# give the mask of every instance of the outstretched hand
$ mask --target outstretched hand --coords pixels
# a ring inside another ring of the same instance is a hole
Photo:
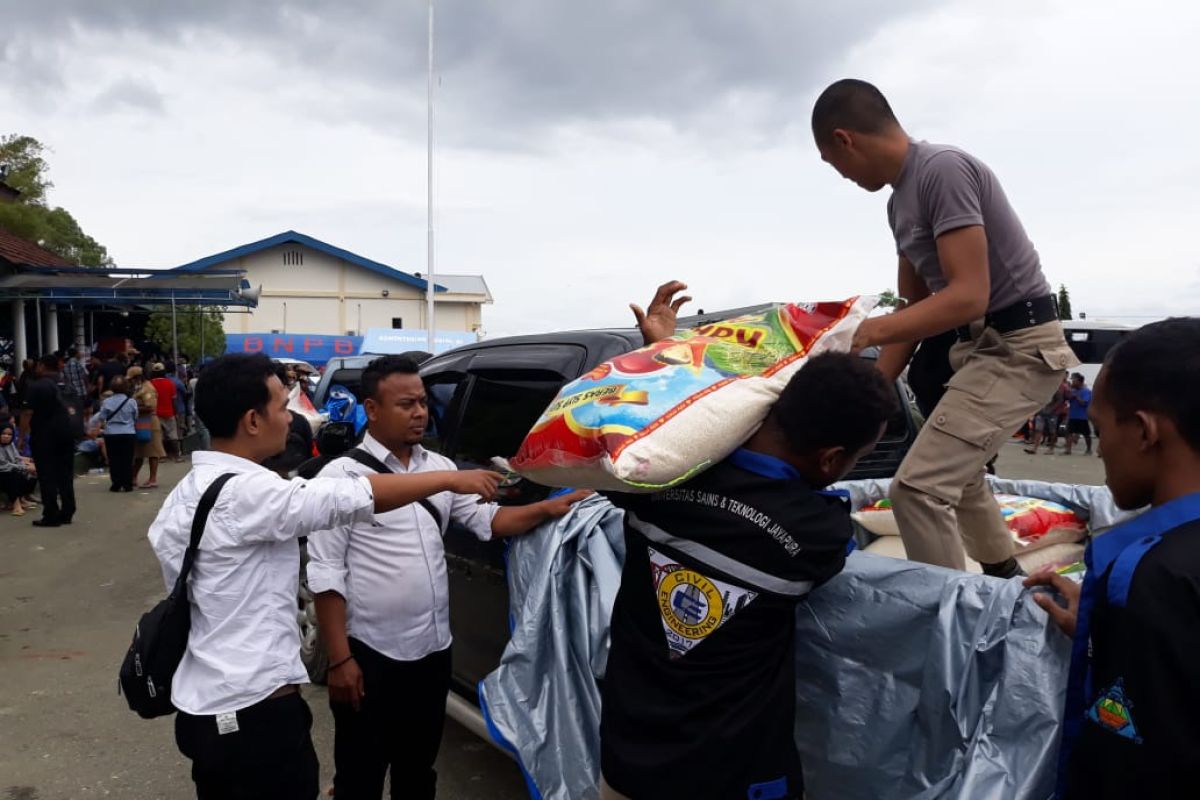
[[[689,295],[675,298],[675,294],[687,290],[687,284],[674,280],[660,286],[651,302],[646,310],[635,304],[630,305],[643,337],[644,344],[648,345],[674,335],[676,328],[677,313],[683,305],[693,299]]]
[[[572,508],[577,503],[596,493],[590,490],[575,490],[563,495],[544,501],[546,510],[552,519],[557,519],[566,515]]]
[[[1047,570],[1031,576],[1024,581],[1024,587],[1046,586],[1053,589],[1068,601],[1065,609],[1058,604],[1050,594],[1038,593],[1033,595],[1034,602],[1046,611],[1052,621],[1068,636],[1074,637],[1082,588],[1079,584],[1053,571]]]

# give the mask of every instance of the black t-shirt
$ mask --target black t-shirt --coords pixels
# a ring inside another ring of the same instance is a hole
[[[669,797],[723,798],[800,797],[803,781],[793,737],[795,710],[794,652],[795,608],[809,589],[841,571],[852,526],[842,500],[815,492],[783,462],[743,450],[681,486],[651,495],[609,495],[626,513],[626,560],[611,622],[611,646],[603,689],[601,733],[602,772],[612,789],[634,798]]]
[[[103,363],[98,368],[98,373],[104,380],[102,389],[107,390],[111,389],[111,383],[116,377],[123,376],[127,370],[126,366],[114,359]]]
[[[1124,608],[1109,602],[1107,572],[1097,584],[1091,629],[1093,661],[1092,697],[1068,766],[1067,800],[1194,797],[1200,794],[1195,787],[1195,769],[1200,756],[1200,523],[1199,519],[1172,530],[1143,556],[1134,573]]]

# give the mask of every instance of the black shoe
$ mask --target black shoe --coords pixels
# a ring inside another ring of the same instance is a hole
[[[114,493],[122,491],[122,488],[114,485],[115,486],[110,486],[109,491]]]
[[[993,564],[982,563],[981,566],[983,574],[1007,580],[1008,579],[1019,577],[1026,577],[1027,575],[1016,560],[1017,559],[1011,557],[1005,561]]]
[[[51,519],[42,518],[33,521],[32,525],[36,527],[58,527],[62,524],[60,521]]]
[[[63,517],[59,520],[61,525],[68,525],[72,524],[73,516],[71,517]]]

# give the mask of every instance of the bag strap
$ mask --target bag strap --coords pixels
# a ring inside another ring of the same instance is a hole
[[[379,474],[393,474],[392,470],[376,457],[364,449],[357,447],[347,451],[344,455],[371,469]],[[438,509],[426,497],[416,501],[432,516],[439,531],[444,533],[442,517]]]
[[[127,394],[125,401],[119,406],[112,411],[105,415],[104,419],[106,423],[108,422],[129,403],[132,398]]]
[[[210,513],[223,487],[237,473],[225,473],[217,478],[206,490],[199,501],[192,523],[189,542],[172,595],[186,597],[186,584]]]

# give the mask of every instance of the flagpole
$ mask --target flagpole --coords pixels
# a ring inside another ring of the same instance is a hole
[[[434,9],[433,0],[428,1],[428,64],[427,87],[427,246],[426,294],[427,352],[435,353],[435,309],[433,199],[433,125]]]

